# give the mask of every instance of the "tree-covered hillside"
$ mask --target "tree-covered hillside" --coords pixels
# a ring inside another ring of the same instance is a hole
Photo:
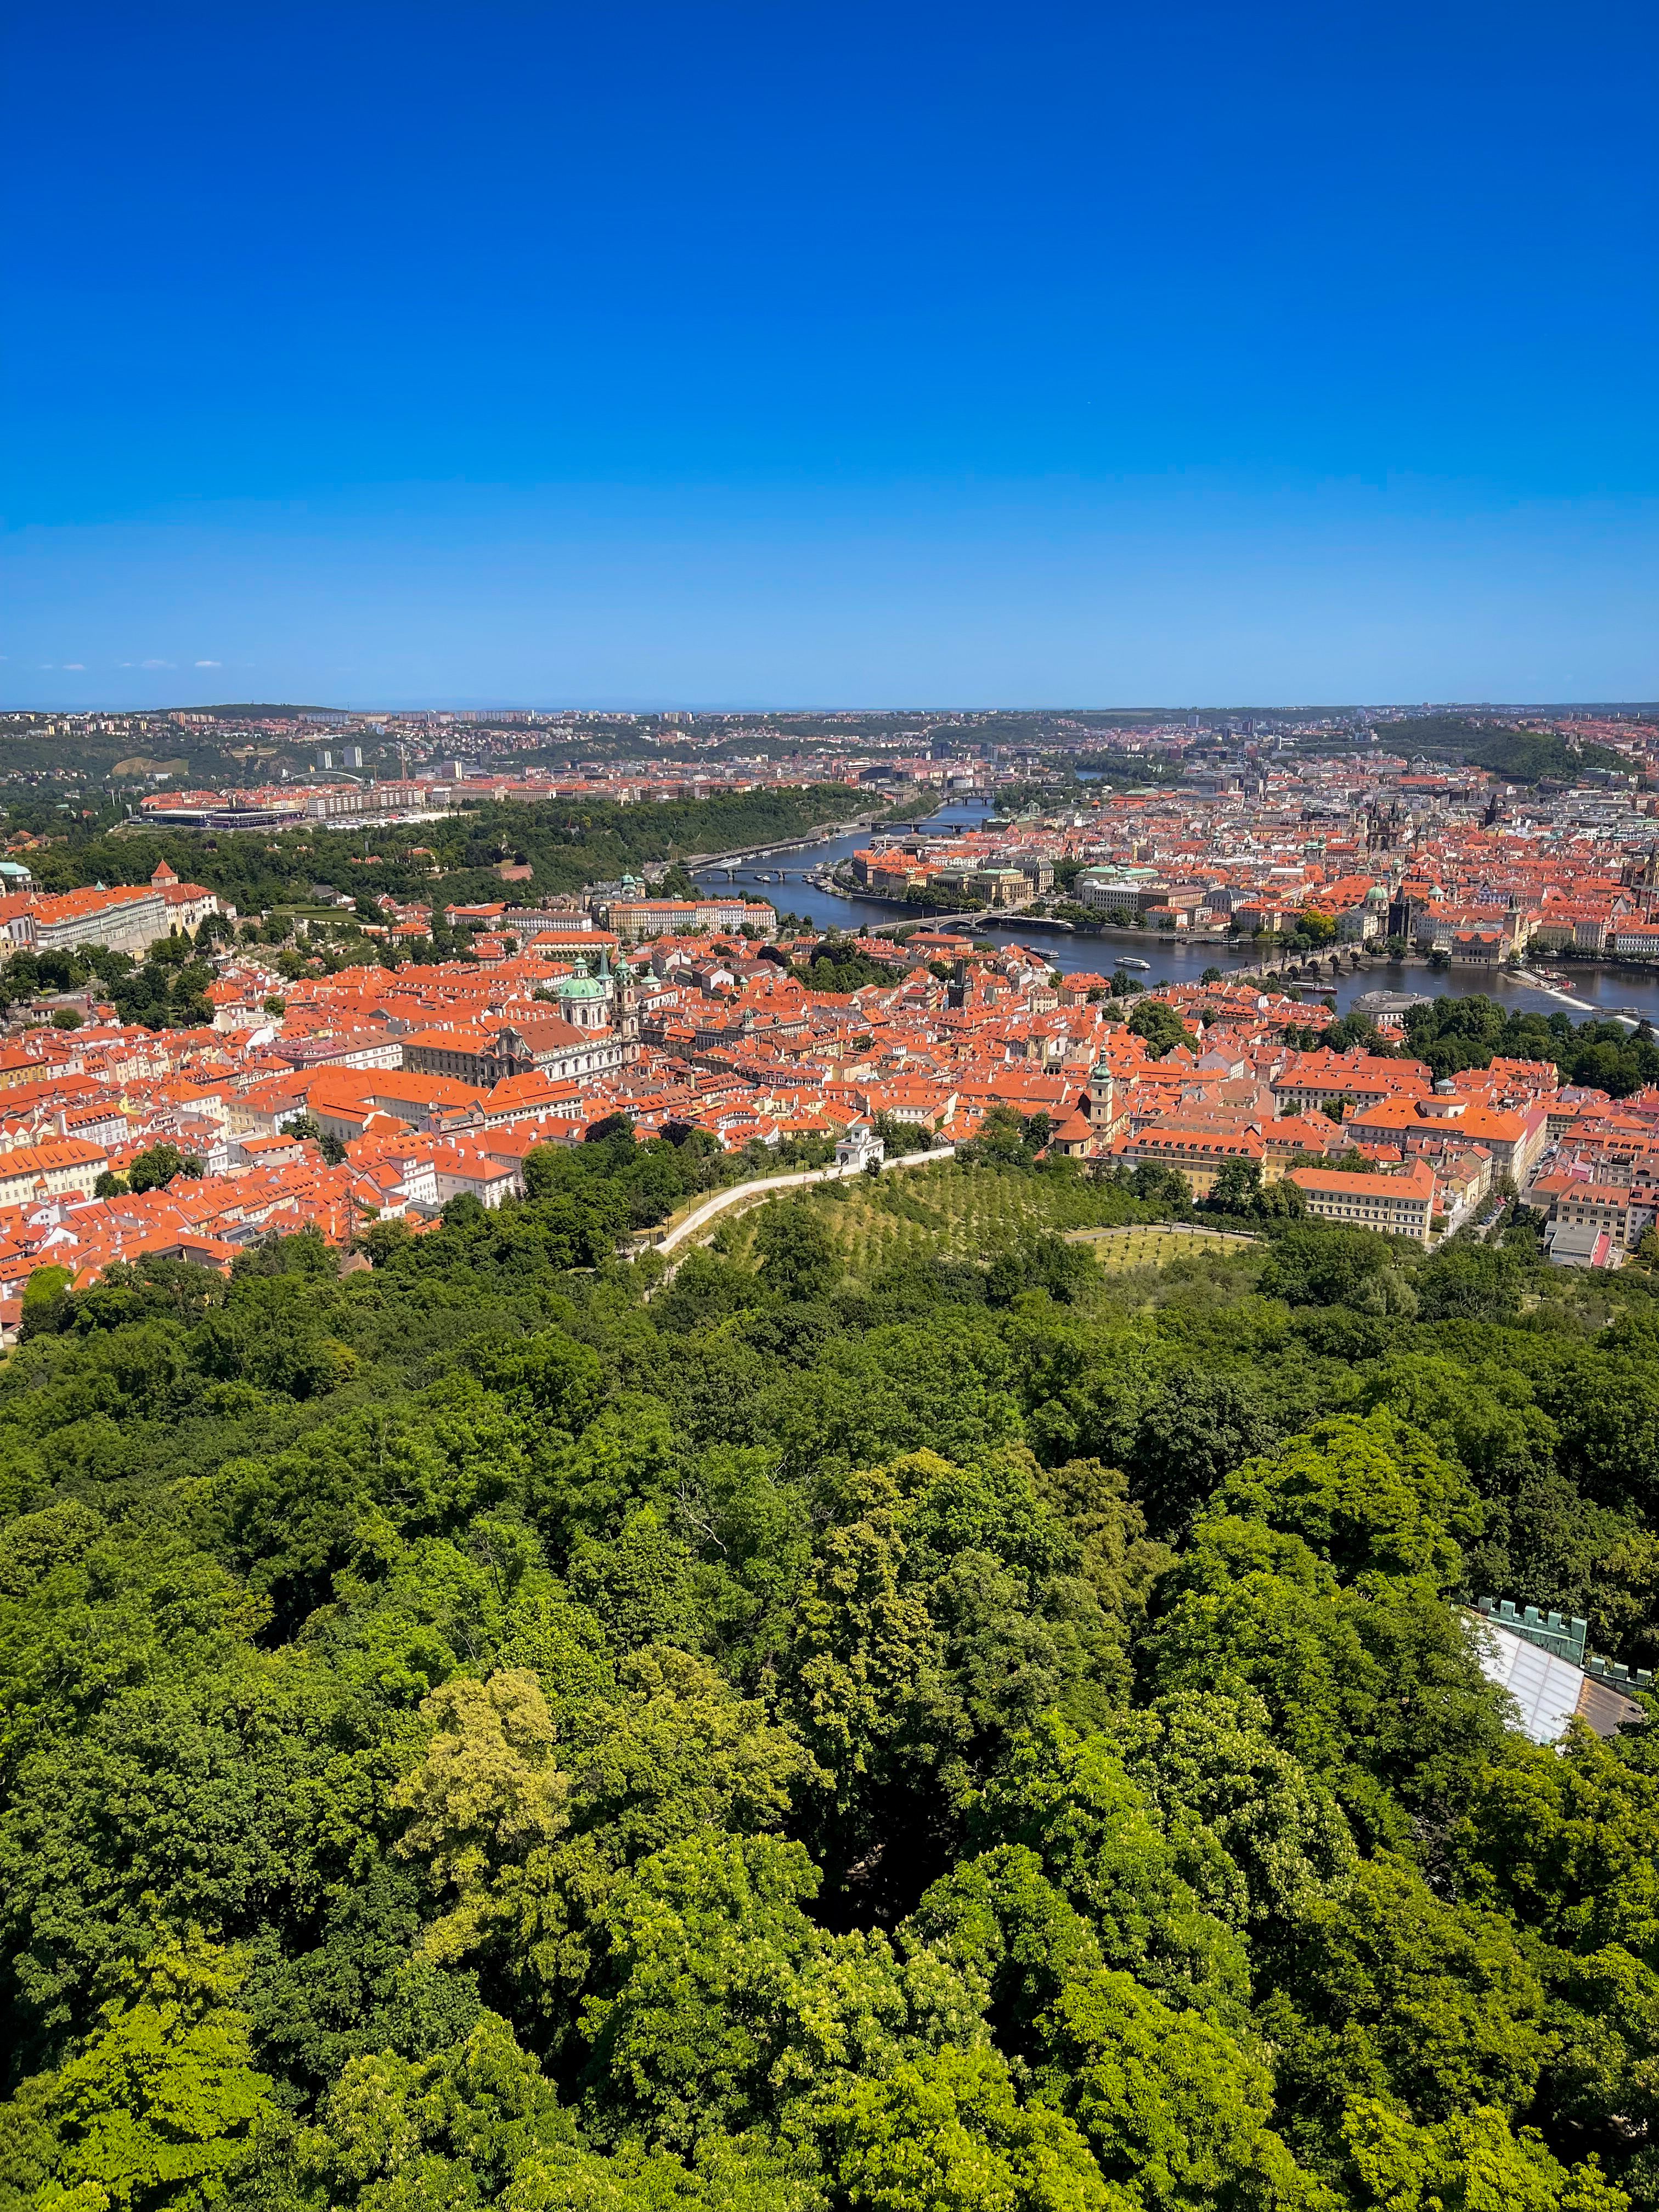
[[[1528,783],[1547,780],[1571,782],[1590,769],[1630,773],[1632,764],[1613,749],[1585,740],[1575,745],[1551,730],[1522,729],[1452,714],[1436,714],[1384,726],[1385,741],[1396,750],[1475,763],[1511,781]]]
[[[1200,2212],[1659,2206],[1659,1748],[1642,1733],[1538,1751],[1509,1731],[1460,1627],[1458,1599],[1487,1591],[1588,1613],[1598,1647],[1650,1661],[1659,1565],[1659,1309],[1645,1272],[1592,1280],[1542,1269],[1523,1221],[1504,1245],[1423,1255],[1375,1235],[1273,1219],[1271,1242],[1151,1274],[1103,1270],[1055,1226],[1154,1210],[1010,1140],[904,1181],[902,1243],[846,1235],[837,1189],[771,1203],[678,1265],[612,1256],[629,1226],[661,1218],[679,1188],[664,1148],[616,1127],[580,1150],[532,1159],[530,1198],[491,1214],[458,1199],[432,1235],[376,1224],[362,1273],[307,1236],[246,1255],[231,1282],[171,1262],[35,1300],[0,1377],[0,1958],[9,2100],[0,2110],[3,2212],[245,2206],[248,2212]]]
[[[25,805],[10,810],[17,826],[49,830],[64,840],[29,858],[32,872],[46,890],[146,881],[165,856],[184,880],[202,882],[249,914],[306,896],[318,883],[343,891],[429,897],[440,878],[443,900],[466,902],[504,896],[497,868],[503,861],[531,864],[533,877],[509,887],[515,900],[575,890],[659,862],[794,837],[856,814],[860,798],[842,785],[726,793],[708,799],[624,805],[583,799],[478,805],[459,809],[444,818],[364,831],[308,827],[271,833],[157,830],[113,836],[107,823],[64,830],[64,819]]]

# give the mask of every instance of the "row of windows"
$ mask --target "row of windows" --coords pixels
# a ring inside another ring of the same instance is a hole
[[[1425,1208],[1421,1202],[1393,1201],[1374,1204],[1346,1204],[1315,1195],[1310,1201],[1316,1210],[1350,1216],[1396,1213],[1420,1218]]]
[[[1177,1145],[1145,1149],[1143,1157],[1154,1161],[1195,1153],[1202,1159],[1207,1159],[1215,1156],[1220,1148]],[[1247,1154],[1230,1155],[1225,1157],[1251,1157]]]

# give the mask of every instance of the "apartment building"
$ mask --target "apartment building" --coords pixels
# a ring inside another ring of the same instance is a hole
[[[304,802],[307,819],[330,822],[407,811],[427,805],[447,806],[449,795],[441,790],[429,793],[424,785],[397,782],[313,793]]]
[[[1575,1228],[1588,1226],[1606,1230],[1622,1249],[1633,1250],[1644,1230],[1656,1225],[1656,1194],[1650,1185],[1626,1186],[1572,1181],[1555,1198],[1552,1216],[1556,1223]]]
[[[1288,1169],[1285,1178],[1302,1191],[1310,1212],[1321,1219],[1410,1238],[1426,1246],[1431,1238],[1436,1188],[1435,1175],[1425,1161],[1415,1160],[1402,1173],[1352,1173],[1334,1167],[1307,1165]]]
[[[1265,1150],[1261,1132],[1253,1127],[1232,1128],[1165,1120],[1133,1134],[1119,1138],[1111,1147],[1114,1156],[1129,1166],[1156,1164],[1181,1174],[1194,1200],[1208,1196],[1224,1167],[1240,1161],[1261,1169]]]
[[[1492,1152],[1497,1176],[1509,1175],[1520,1188],[1549,1139],[1549,1112],[1540,1103],[1524,1112],[1474,1105],[1460,1095],[1437,1093],[1425,1097],[1389,1097],[1349,1116],[1344,1126],[1353,1140],[1361,1145],[1403,1148],[1407,1153],[1434,1151],[1450,1139],[1463,1146],[1483,1146]]]
[[[68,951],[86,945],[97,945],[140,956],[154,943],[167,937],[173,924],[162,889],[148,884],[76,890],[33,899],[31,906],[29,940],[38,952]]]
[[[339,1035],[283,1038],[271,1048],[273,1054],[298,1073],[322,1067],[395,1070],[404,1065],[402,1040],[378,1030],[350,1031]]]
[[[1346,1055],[1327,1052],[1294,1055],[1270,1085],[1280,1112],[1299,1113],[1346,1099],[1363,1109],[1389,1097],[1427,1095],[1432,1088],[1432,1073],[1426,1063],[1368,1054]]]
[[[1086,871],[1078,875],[1073,886],[1073,898],[1085,907],[1123,921],[1135,921],[1167,900],[1167,887],[1149,878],[1115,876]]]
[[[519,1170],[512,1164],[460,1143],[436,1146],[433,1157],[434,1180],[438,1204],[442,1205],[453,1197],[463,1194],[474,1196],[487,1211],[498,1208],[507,1198],[519,1194],[522,1188]]]
[[[740,897],[712,896],[699,900],[641,899],[611,903],[605,916],[610,927],[623,943],[634,944],[666,934],[707,930],[739,931],[747,925],[766,938],[776,933],[776,909],[769,904],[750,902]]]
[[[109,1168],[109,1153],[104,1145],[82,1139],[64,1137],[0,1154],[0,1204],[9,1205],[73,1191],[89,1195],[98,1176]]]

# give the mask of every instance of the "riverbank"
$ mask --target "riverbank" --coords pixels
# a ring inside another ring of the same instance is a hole
[[[691,873],[706,872],[722,867],[735,868],[746,860],[773,857],[780,854],[811,850],[821,845],[852,838],[863,838],[879,827],[887,826],[891,808],[878,809],[841,823],[827,823],[799,836],[761,842],[721,853],[693,854],[678,862],[663,865],[680,865]]]
[[[1623,1023],[1634,1029],[1644,1018],[1638,1010],[1626,1007],[1613,1008],[1575,996],[1567,991],[1558,982],[1523,969],[1513,970],[1517,979],[1545,994],[1563,1006]]]
[[[1523,981],[1510,972],[1463,966],[1433,971],[1421,955],[1393,963],[1372,953],[1338,976],[1286,977],[1310,996],[1334,997],[1339,1012],[1346,1013],[1356,999],[1376,988],[1392,988],[1425,996],[1486,994],[1512,1010],[1544,1012],[1572,1010],[1575,1019],[1645,1016],[1659,1026],[1659,968],[1644,971],[1620,963],[1599,969],[1583,959],[1571,962],[1575,989],[1563,997],[1555,986]],[[1063,974],[1084,971],[1109,974],[1116,954],[1133,952],[1152,963],[1146,981],[1199,982],[1206,968],[1236,969],[1243,980],[1267,981],[1247,945],[1225,951],[1215,941],[1109,924],[1086,932],[1002,910],[994,935],[1012,935]],[[892,930],[896,927],[953,926],[977,935],[991,936],[984,914],[956,922],[859,895],[825,891],[810,880],[784,885],[757,883],[754,869],[735,864],[735,879],[799,915],[803,922],[825,931]],[[931,818],[938,828],[976,826],[988,810],[977,804],[953,800]],[[852,855],[868,835],[862,826],[822,848],[823,867]]]

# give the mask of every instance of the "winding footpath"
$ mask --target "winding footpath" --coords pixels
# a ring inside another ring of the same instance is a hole
[[[713,1194],[675,1227],[653,1238],[650,1231],[637,1249],[667,1253],[696,1234],[724,1211],[747,1201],[766,1198],[777,1192],[830,1181],[842,1180],[866,1172],[860,1168],[836,1166],[757,1178]],[[954,1146],[904,1155],[882,1162],[883,1171],[945,1163],[955,1158]]]

